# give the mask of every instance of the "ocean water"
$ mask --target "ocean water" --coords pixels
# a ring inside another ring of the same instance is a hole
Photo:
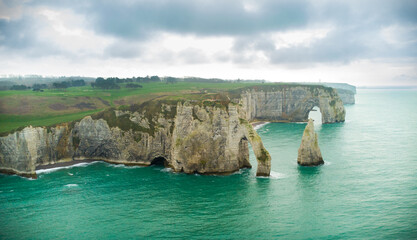
[[[37,180],[30,180],[15,176],[0,175],[0,239],[165,239],[170,238],[191,239],[413,239],[417,239],[417,90],[359,90],[356,96],[357,104],[346,106],[346,122],[338,124],[316,125],[321,149],[326,164],[319,167],[299,167],[296,163],[297,153],[305,124],[293,123],[270,123],[259,128],[258,132],[272,157],[272,173],[270,178],[255,178],[256,162],[252,152],[250,158],[255,168],[243,170],[230,176],[208,176],[177,174],[158,166],[146,167],[127,167],[98,162],[52,171],[41,172]]]

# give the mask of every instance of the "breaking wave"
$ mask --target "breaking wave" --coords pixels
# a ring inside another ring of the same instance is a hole
[[[85,167],[89,165],[91,165],[98,162],[99,161],[94,161],[92,162],[84,162],[71,165],[67,166],[57,167],[45,169],[42,169],[36,170],[36,174],[45,174],[49,173],[63,169],[69,169],[75,167]]]

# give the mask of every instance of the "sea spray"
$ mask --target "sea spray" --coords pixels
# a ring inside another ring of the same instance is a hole
[[[97,163],[99,161],[94,161],[92,162],[87,162],[77,163],[72,165],[59,167],[50,168],[46,169],[42,169],[36,170],[36,174],[46,174],[60,170],[65,169],[70,169],[76,167],[86,167],[93,164]]]

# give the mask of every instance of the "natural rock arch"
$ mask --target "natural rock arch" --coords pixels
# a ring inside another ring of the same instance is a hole
[[[244,127],[244,132],[245,136],[244,138],[248,139],[251,145],[256,158],[258,163],[256,176],[268,176],[270,175],[271,167],[271,158],[269,153],[265,148],[260,137],[250,123],[245,120],[242,120],[241,123]]]
[[[322,122],[327,123],[344,122],[345,118],[345,110],[342,101],[335,90],[331,88],[327,88],[320,86],[294,86],[284,88],[272,89],[250,90],[242,94],[242,98],[240,102],[246,113],[246,118],[250,121],[256,120],[278,122],[306,122],[308,119],[308,114],[314,106],[318,106],[322,114]]]

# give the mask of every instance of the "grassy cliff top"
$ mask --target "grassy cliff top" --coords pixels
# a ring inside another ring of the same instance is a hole
[[[81,119],[86,116],[95,114],[110,108],[117,108],[134,110],[134,108],[149,107],[156,105],[146,102],[159,102],[166,101],[171,104],[180,101],[186,101],[197,102],[209,105],[214,105],[225,106],[234,98],[238,98],[242,92],[253,89],[267,91],[276,91],[285,88],[300,86],[315,88],[331,89],[323,86],[296,84],[298,83],[281,83],[227,82],[179,82],[172,84],[168,84],[161,82],[140,83],[144,88],[131,89],[125,88],[122,84],[122,89],[108,90],[104,90],[92,88],[91,86],[73,87],[64,90],[56,89],[45,89],[44,92],[36,92],[29,90],[14,91],[16,90],[0,91],[0,133],[5,134],[30,125],[35,126],[49,126],[65,122],[69,122]]]

